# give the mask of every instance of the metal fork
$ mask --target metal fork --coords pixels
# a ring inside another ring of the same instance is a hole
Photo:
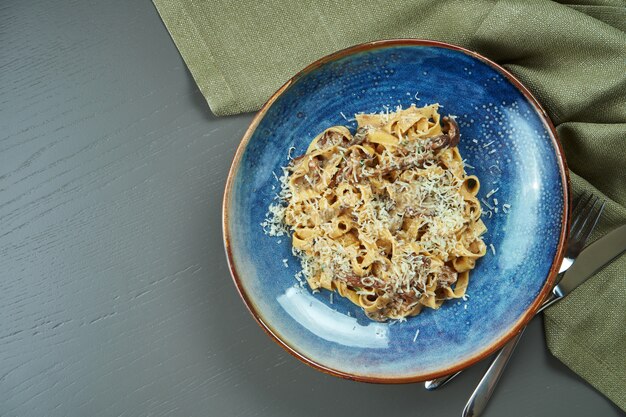
[[[574,209],[572,216],[572,221],[570,229],[570,234],[565,255],[560,268],[559,275],[569,269],[577,257],[585,246],[587,240],[596,226],[604,207],[605,203],[602,201],[598,208],[595,208],[597,203],[601,201],[598,197],[594,197],[590,195],[585,200],[583,205],[580,200]]]
[[[587,240],[594,228],[604,207],[604,201],[596,209],[596,206],[600,200],[596,197],[583,195],[577,202],[572,213],[572,222],[570,228],[570,235],[567,246],[565,255],[560,267],[557,282],[560,280],[561,274],[569,269],[578,255],[582,250]],[[494,360],[483,380],[485,379],[495,365],[499,365],[501,369],[497,371],[497,378],[500,376],[509,359],[524,331],[524,328],[518,334],[505,345]],[[462,370],[458,372],[424,382],[426,390],[434,390],[444,385],[463,372]],[[537,314],[550,305],[556,300],[551,292],[550,298],[546,299],[536,314]],[[497,383],[497,379],[493,382],[493,389]]]
[[[484,411],[507,364],[517,344],[524,332],[525,327],[512,339],[505,346],[498,354],[472,394],[463,411],[462,417],[477,417]],[[577,216],[573,219],[564,262],[561,267],[561,273],[570,267],[583,249],[588,238],[595,227],[604,207],[604,202],[590,196],[579,211]],[[538,313],[562,298],[551,291],[549,298],[545,300],[537,312]],[[595,206],[600,202],[599,206]]]

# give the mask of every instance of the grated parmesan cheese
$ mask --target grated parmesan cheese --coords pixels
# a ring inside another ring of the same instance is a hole
[[[318,234],[308,235],[302,239],[306,240],[306,249],[292,248],[292,254],[300,259],[301,269],[295,276],[301,287],[308,281],[315,294],[323,281],[328,282],[328,277],[353,277],[355,272],[351,261],[359,257],[359,245],[347,245],[337,239],[327,238],[337,227],[338,216],[350,216],[353,223],[358,226],[358,242],[375,247],[385,256],[393,256],[393,261],[384,265],[384,275],[361,276],[362,287],[351,288],[358,296],[381,295],[380,291],[393,296],[409,293],[415,303],[423,295],[434,296],[433,290],[426,290],[426,281],[429,274],[440,274],[442,265],[455,255],[459,243],[458,234],[467,224],[465,199],[459,191],[463,183],[463,179],[438,165],[431,149],[424,146],[421,141],[410,140],[402,135],[396,135],[404,150],[401,155],[388,149],[378,150],[376,164],[363,163],[364,157],[336,145],[334,156],[339,168],[351,168],[329,174],[323,169],[316,171],[321,165],[311,168],[311,160],[300,165],[299,183],[289,182],[294,165],[284,169],[280,177],[273,173],[274,178],[280,183],[280,190],[261,225],[265,233],[271,236],[282,236],[296,230],[294,225],[307,231],[316,229]],[[342,213],[330,208],[319,182],[326,184],[339,173],[338,182],[357,186],[364,179],[382,175],[376,170],[387,169],[407,171],[405,164],[416,166],[419,174],[409,180],[397,177],[392,181],[385,180],[383,191],[370,189],[369,194],[352,192],[353,197],[345,197]],[[397,242],[393,247],[393,255],[377,242],[384,231],[392,234],[402,226],[407,212],[409,218],[418,220],[414,227],[423,231],[413,246]],[[425,256],[419,253],[427,253],[439,259],[440,263],[433,266],[424,262]],[[385,112],[379,112],[380,119],[388,122],[391,116],[389,106],[384,106]],[[426,215],[412,214],[412,211],[429,213]],[[287,259],[283,259],[284,266],[288,268]],[[331,291],[330,304],[334,301]],[[486,207],[492,208],[482,199]],[[299,210],[293,210],[294,203]],[[463,163],[459,168],[463,173]]]
[[[413,341],[414,342],[415,342],[420,332],[420,329],[417,329],[414,336]]]
[[[491,165],[488,169],[491,174],[496,175],[500,174],[502,172],[499,166],[494,164],[495,165]]]
[[[488,210],[493,210],[493,207],[483,198],[481,198],[481,202],[487,207],[490,209]]]
[[[497,189],[493,189],[487,193],[486,198],[489,198],[499,190],[499,188],[495,188]]]

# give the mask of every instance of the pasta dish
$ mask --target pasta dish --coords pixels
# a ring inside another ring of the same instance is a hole
[[[291,234],[293,252],[301,261],[302,275],[313,290],[324,289],[334,291],[362,308],[370,319],[380,321],[418,315],[423,307],[438,309],[446,299],[465,297],[470,272],[477,259],[485,255],[487,247],[481,238],[486,229],[480,218],[481,208],[477,196],[479,181],[476,176],[466,174],[463,160],[457,147],[460,137],[459,127],[452,116],[440,117],[438,104],[419,108],[413,106],[393,112],[355,115],[358,130],[353,134],[344,126],[330,127],[315,137],[304,154],[295,158],[284,168],[278,202],[272,205],[263,226],[270,235]]]

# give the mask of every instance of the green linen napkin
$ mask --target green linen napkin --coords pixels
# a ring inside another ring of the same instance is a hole
[[[153,0],[201,91],[217,116],[256,110],[283,83],[307,64],[333,51],[367,41],[390,38],[427,38],[458,44],[477,51],[503,65],[529,87],[545,107],[556,126],[569,164],[574,195],[589,191],[607,200],[607,207],[592,240],[626,222],[626,7],[623,0],[572,0],[568,2],[503,0],[499,1],[471,0],[441,2],[430,0],[344,0],[340,2],[306,0],[299,2],[284,0],[261,1],[255,0]],[[626,411],[626,256],[622,256],[544,314],[547,345],[554,355]]]

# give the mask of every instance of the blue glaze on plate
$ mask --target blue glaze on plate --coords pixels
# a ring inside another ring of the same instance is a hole
[[[298,76],[268,108],[233,167],[229,192],[226,196],[225,229],[232,268],[239,286],[254,314],[280,341],[309,362],[332,372],[357,379],[390,382],[422,379],[469,364],[492,350],[519,325],[543,288],[557,254],[564,223],[566,188],[558,153],[548,127],[538,110],[509,79],[492,66],[462,51],[434,46],[410,45],[385,45],[335,58]],[[479,195],[495,208],[494,197],[498,202],[498,213],[482,217],[488,229],[483,239],[496,248],[495,256],[490,250],[471,273],[467,300],[449,300],[437,311],[425,308],[423,313],[404,322],[378,323],[370,321],[359,308],[334,293],[332,302],[328,290],[313,294],[309,288],[298,287],[294,274],[300,270],[298,259],[292,256],[290,237],[267,237],[260,226],[279,187],[272,173],[280,174],[290,147],[295,147],[294,155],[302,154],[315,135],[332,125],[347,125],[354,131],[355,122],[346,122],[341,112],[350,120],[355,112],[377,112],[414,103],[420,106],[437,102],[443,105],[439,113],[456,115],[461,131],[460,152],[471,167],[466,171],[482,180]],[[510,204],[509,214],[503,212],[503,204]],[[487,199],[488,191],[498,188],[497,192]]]

